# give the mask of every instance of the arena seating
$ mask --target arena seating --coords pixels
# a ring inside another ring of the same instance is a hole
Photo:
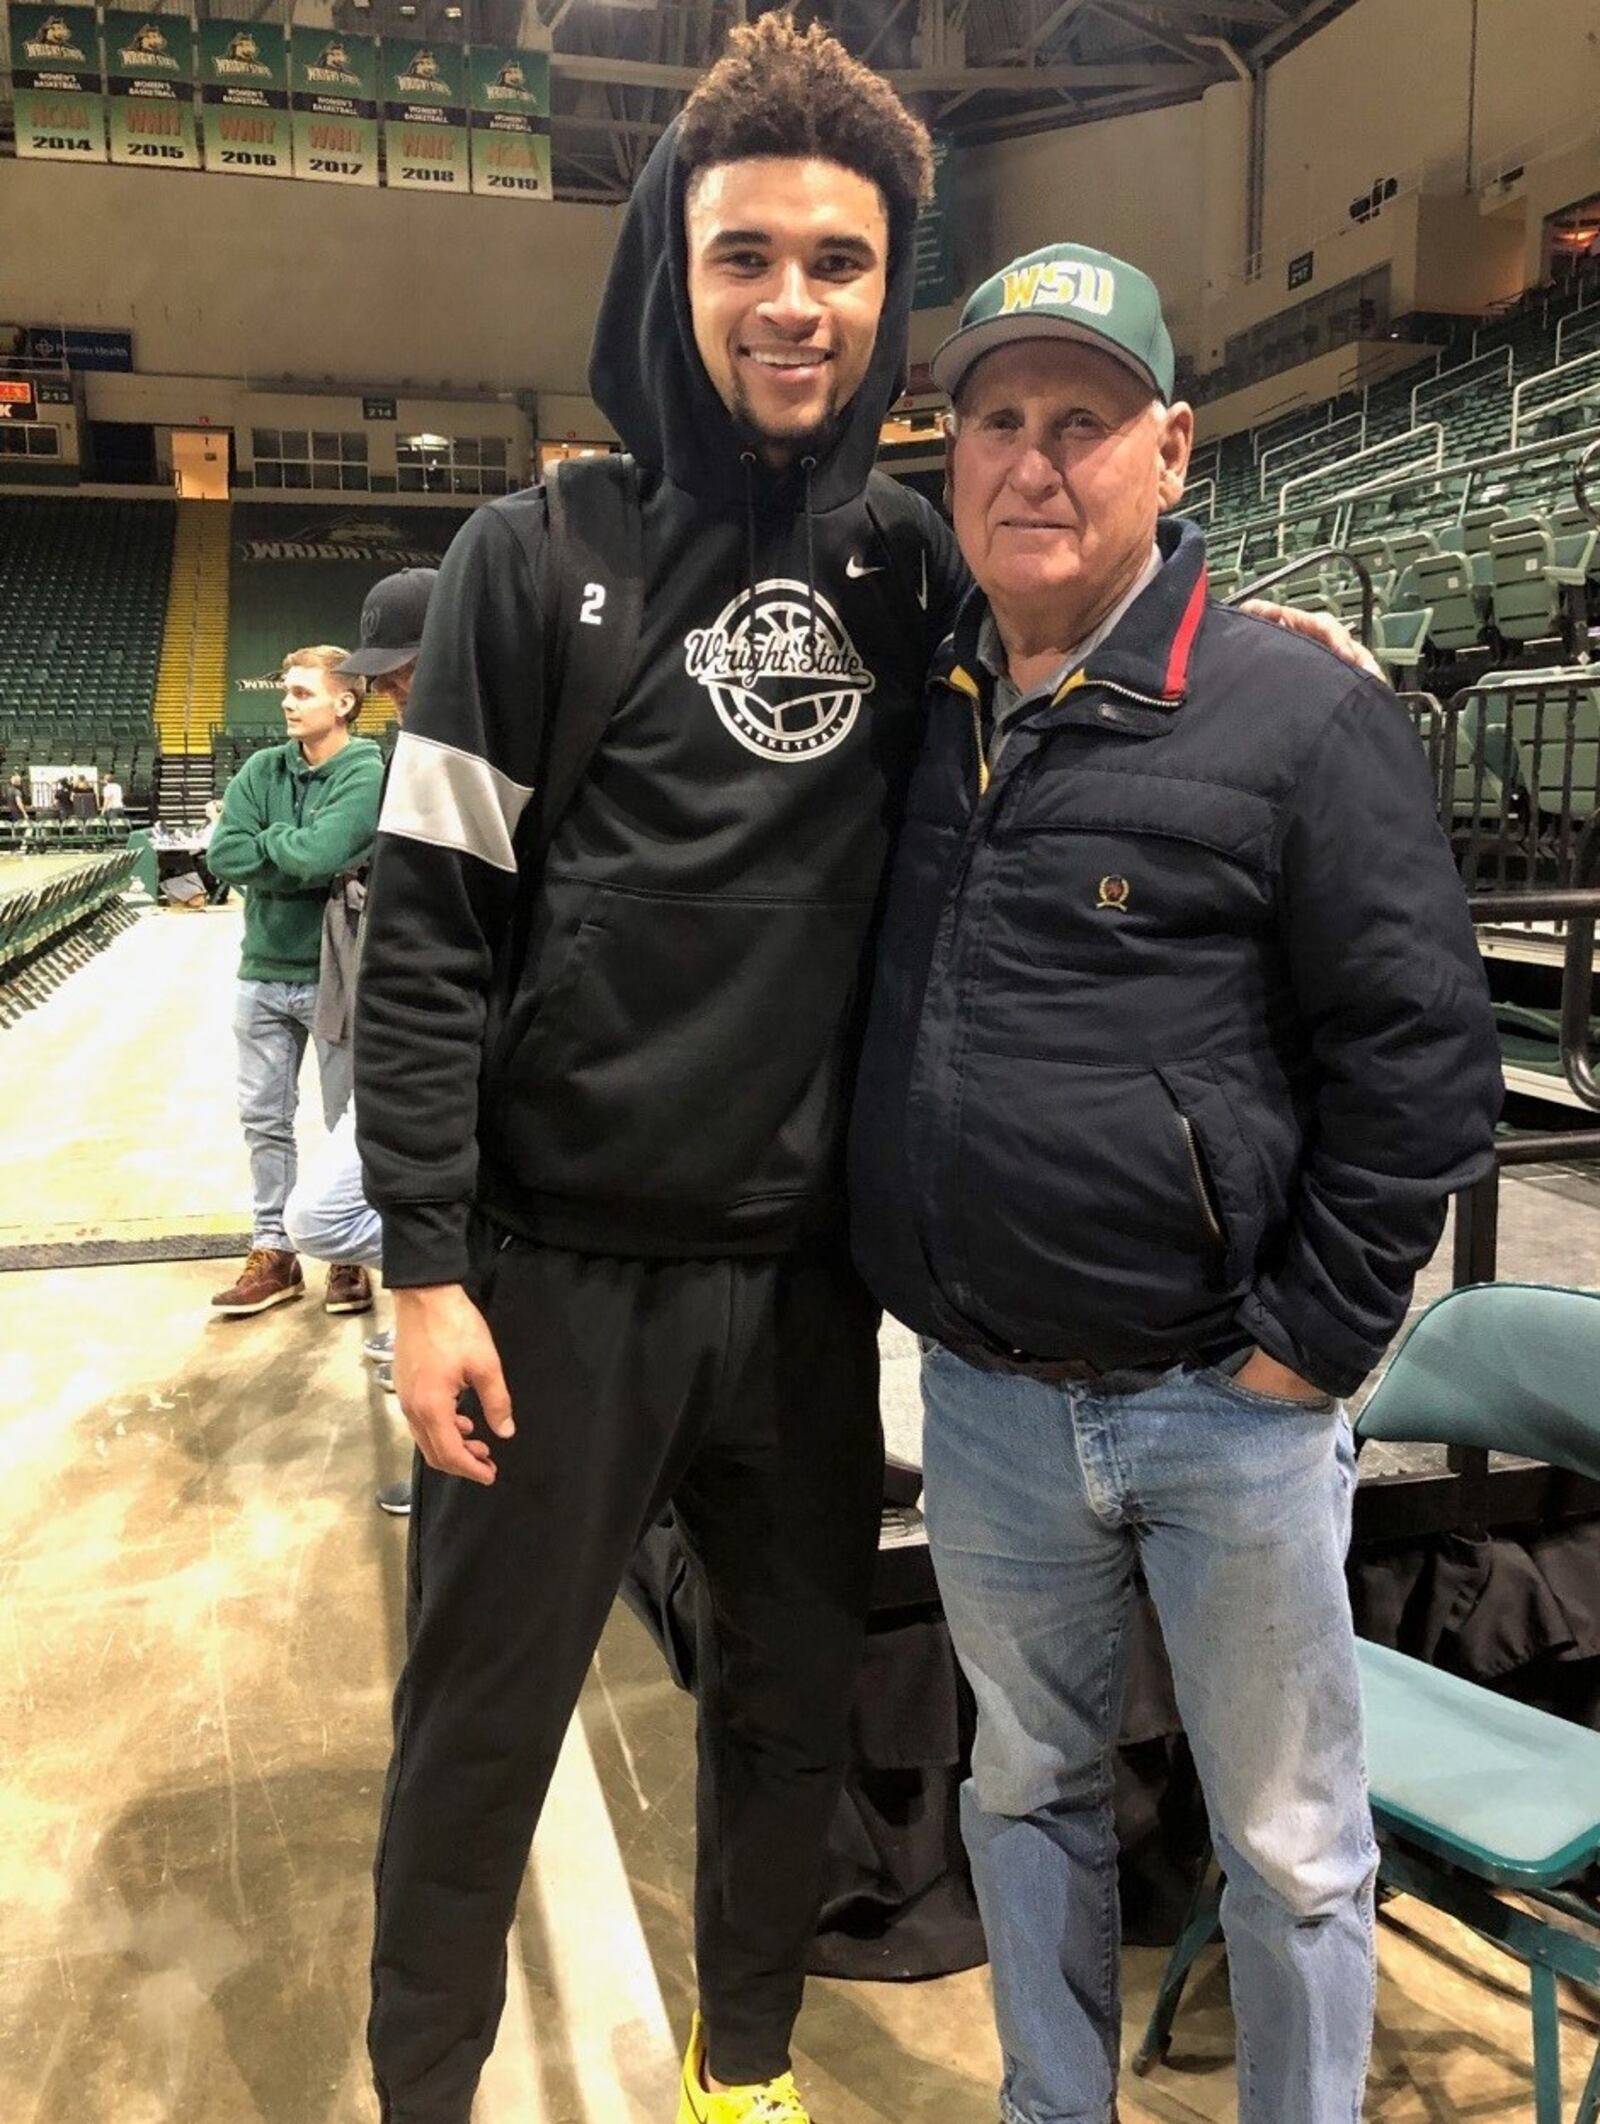
[[[135,850],[103,853],[40,882],[0,890],[0,1025],[8,1025],[50,995],[64,978],[100,950],[137,917],[121,898],[138,865]]]
[[[0,764],[8,774],[34,763],[96,767],[120,780],[130,805],[138,806],[150,783],[155,746],[151,707],[164,623],[173,531],[173,505],[150,501],[95,501],[15,497],[0,501]]]

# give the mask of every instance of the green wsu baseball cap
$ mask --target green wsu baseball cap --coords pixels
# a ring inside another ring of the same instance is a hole
[[[934,379],[953,399],[977,359],[1003,346],[1031,339],[1060,338],[1097,346],[1120,362],[1162,399],[1170,402],[1175,388],[1175,358],[1158,291],[1149,277],[1133,265],[1090,247],[1064,243],[1045,246],[1014,261],[981,285],[965,305],[958,329],[940,347],[930,363]]]

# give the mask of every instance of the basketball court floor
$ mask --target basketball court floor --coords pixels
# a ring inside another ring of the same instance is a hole
[[[372,1489],[409,1465],[403,1423],[359,1359],[372,1320],[329,1320],[312,1297],[252,1322],[209,1319],[206,1300],[232,1273],[227,1261],[166,1259],[131,1265],[13,1269],[0,1277],[0,2112],[4,2124],[371,2124],[363,2050],[370,1852],[401,1633],[404,1527],[373,1509]],[[512,1937],[510,2005],[476,2113],[481,2124],[669,2124],[690,2003],[691,1713],[637,1622],[618,1610],[606,1634],[560,1767]],[[230,1005],[239,918],[226,910],[149,914],[0,1040],[0,1247],[200,1245],[247,1224],[246,1162],[233,1117]],[[1368,2117],[1386,2124],[1507,2124],[1531,2115],[1527,2009],[1519,1976],[1449,1922],[1401,1899],[1381,1919],[1382,1991]],[[996,2056],[982,1971],[914,1986],[813,1982],[799,2029],[797,2067],[819,2124],[994,2124]],[[1221,1965],[1211,1958],[1190,1994],[1169,2068],[1123,2087],[1123,2124],[1234,2120],[1230,2030]],[[1556,1176],[1511,1180],[1502,1212],[1502,1272],[1600,1283],[1600,1190]],[[895,1437],[915,1444],[914,1356],[905,1336],[886,1334],[886,1404]],[[1130,2042],[1146,2012],[1162,1957],[1139,1949],[1124,1955]],[[1593,1999],[1564,2001],[1571,2085],[1593,2046]]]

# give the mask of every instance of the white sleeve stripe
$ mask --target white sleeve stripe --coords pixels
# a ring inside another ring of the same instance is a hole
[[[516,874],[513,835],[534,791],[513,780],[482,759],[448,745],[402,730],[396,743],[378,830],[468,854],[499,870]]]

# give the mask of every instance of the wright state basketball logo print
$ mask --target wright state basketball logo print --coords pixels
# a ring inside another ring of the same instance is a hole
[[[690,632],[685,641],[687,673],[706,687],[724,724],[746,749],[771,759],[797,763],[833,749],[847,736],[875,683],[829,601],[818,592],[813,600],[804,581],[770,578],[732,599],[711,627]]]

